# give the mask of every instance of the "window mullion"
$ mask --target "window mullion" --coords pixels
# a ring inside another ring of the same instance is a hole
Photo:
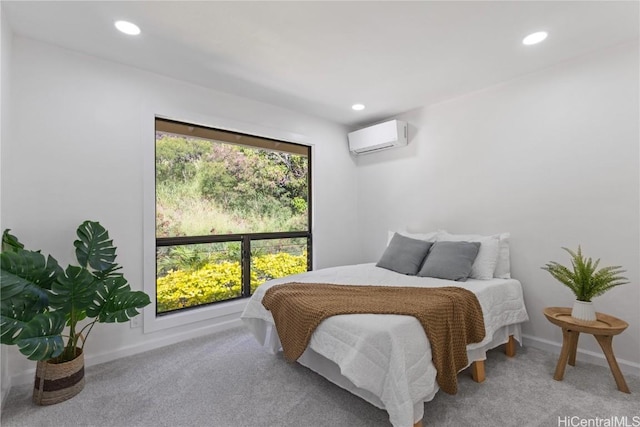
[[[250,290],[251,282],[251,240],[249,235],[243,235],[242,238],[241,258],[242,270],[242,297],[249,297],[251,294],[251,288]]]
[[[313,265],[312,246],[313,248],[312,241],[312,236],[310,233],[307,238],[307,270],[309,271],[313,270]]]

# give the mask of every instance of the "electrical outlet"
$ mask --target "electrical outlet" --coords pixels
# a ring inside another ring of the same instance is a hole
[[[138,315],[130,319],[130,327],[133,328],[138,328],[142,326],[142,315]]]

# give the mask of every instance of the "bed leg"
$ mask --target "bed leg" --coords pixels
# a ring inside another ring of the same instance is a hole
[[[505,344],[505,348],[504,351],[507,357],[514,357],[516,354],[516,343],[514,338],[512,334],[511,336],[510,334],[508,342]]]
[[[485,380],[485,365],[484,360],[480,360],[472,363],[471,370],[472,378],[475,382],[480,383],[484,382]]]
[[[423,427],[422,419],[420,420],[415,423],[414,423],[413,427]]]

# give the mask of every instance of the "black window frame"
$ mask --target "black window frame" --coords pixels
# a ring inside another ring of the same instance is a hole
[[[307,163],[307,186],[308,190],[307,199],[307,231],[245,233],[217,235],[158,237],[155,231],[156,252],[155,261],[155,269],[157,273],[157,247],[182,246],[197,244],[241,242],[241,296],[197,305],[158,313],[158,305],[156,297],[155,312],[156,317],[161,317],[179,312],[194,310],[213,305],[247,298],[251,297],[250,281],[251,261],[251,241],[296,238],[307,238],[307,271],[311,271],[313,267],[313,259],[312,212],[313,206],[312,199],[312,151],[310,146],[266,137],[221,129],[156,117],[154,136],[159,132],[167,132],[158,129],[158,122],[161,121],[166,123],[204,131],[222,132],[260,140],[277,145],[296,146],[306,149]],[[154,209],[154,221],[157,221],[157,191],[154,195],[155,204]],[[247,147],[266,148],[262,146],[238,143],[236,144]],[[185,133],[173,133],[182,136],[190,136]],[[199,136],[199,138],[212,140],[213,139]],[[156,173],[155,162],[154,162],[154,177]],[[156,151],[154,142],[154,159]],[[273,151],[288,151],[275,149]]]

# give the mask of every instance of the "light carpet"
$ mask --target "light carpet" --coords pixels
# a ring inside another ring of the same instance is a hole
[[[248,426],[390,426],[387,414],[298,364],[289,363],[280,355],[275,356],[265,352],[246,329],[239,327],[223,332],[87,368],[85,389],[72,399],[55,405],[40,407],[31,403],[32,385],[14,386],[7,399],[1,418],[2,427],[25,426],[31,427],[104,426],[130,427],[141,426],[237,427]],[[582,420],[599,419],[603,427],[603,419],[627,421],[625,427],[640,426],[640,377],[624,376],[633,394],[620,393],[608,368],[579,362],[580,354],[575,368],[568,365],[563,382],[552,380],[558,356],[537,349],[519,347],[517,356],[509,359],[498,349],[490,351],[486,363],[487,380],[481,384],[474,383],[466,371],[459,375],[459,393],[453,396],[439,392],[431,402],[425,403],[425,426],[574,426]]]

